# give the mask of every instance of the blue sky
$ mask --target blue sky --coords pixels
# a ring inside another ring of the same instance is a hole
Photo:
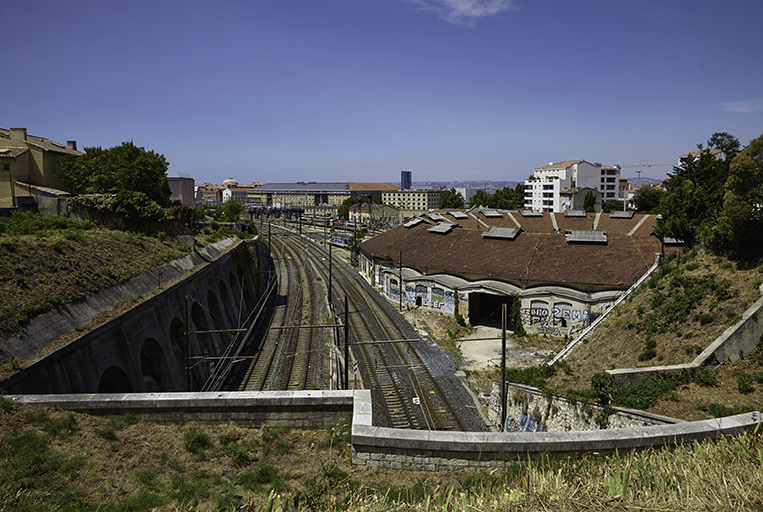
[[[718,131],[730,132],[745,145],[763,133],[762,1],[414,0],[92,1],[5,1],[0,4],[4,40],[1,128],[26,127],[29,133],[58,141],[77,140],[80,149],[92,146],[111,147],[127,140],[166,156],[172,173],[190,174],[198,183],[234,177],[240,182],[351,181],[398,182],[401,170],[412,170],[414,181],[489,180],[525,180],[536,167],[563,160],[582,159],[609,165],[673,161]],[[642,177],[664,178],[670,167],[643,168]],[[623,169],[625,177],[636,176],[636,169]]]

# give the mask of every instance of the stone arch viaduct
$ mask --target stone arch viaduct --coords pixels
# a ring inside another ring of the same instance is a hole
[[[194,356],[220,356],[230,340],[230,333],[196,331],[217,331],[241,327],[264,291],[272,267],[267,248],[260,242],[245,243],[236,239],[230,239],[162,266],[118,287],[98,293],[75,305],[67,305],[30,322],[22,339],[6,341],[2,351],[19,359],[38,348],[36,340],[54,338],[57,331],[80,329],[101,312],[109,310],[117,301],[147,293],[159,286],[160,291],[114,319],[97,327],[2,382],[0,388],[10,393],[38,394],[57,393],[116,393],[186,391],[200,389],[210,372],[210,364]]]

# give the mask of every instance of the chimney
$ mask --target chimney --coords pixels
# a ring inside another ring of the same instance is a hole
[[[68,148],[73,150],[77,151],[77,142],[75,141],[67,141],[67,144]]]
[[[10,140],[15,141],[26,141],[27,137],[27,128],[10,128]]]

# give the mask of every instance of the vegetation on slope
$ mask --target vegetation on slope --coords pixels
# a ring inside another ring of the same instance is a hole
[[[93,224],[55,216],[46,216],[24,213],[14,213],[9,217],[0,219],[0,338],[18,334],[24,321],[35,315],[74,301],[96,291],[119,283],[188,253],[188,248],[164,241],[161,236],[153,237],[127,232],[105,230]]]
[[[106,511],[187,511],[275,510],[275,495],[292,510],[403,511],[600,510],[607,506],[617,509],[704,510],[756,510],[763,506],[763,439],[755,434],[627,454],[549,458],[517,463],[504,470],[431,472],[358,470],[351,465],[348,423],[323,431],[305,431],[273,426],[251,429],[227,425],[204,426],[192,423],[174,426],[137,422],[131,415],[111,420],[79,414],[20,406],[0,396],[0,510],[28,511],[79,510]]]

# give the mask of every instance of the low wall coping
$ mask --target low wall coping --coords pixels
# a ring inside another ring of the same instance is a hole
[[[353,462],[360,453],[376,453],[382,456],[431,457],[454,461],[454,467],[463,465],[463,461],[497,460],[510,461],[547,453],[567,454],[571,453],[612,452],[617,449],[634,449],[676,444],[737,434],[758,428],[762,418],[758,411],[728,417],[655,426],[586,431],[518,433],[426,431],[373,426],[370,390],[341,391],[311,390],[304,391],[94,394],[62,395],[10,395],[6,398],[21,404],[52,407],[96,414],[149,414],[159,416],[165,412],[170,422],[189,421],[196,414],[200,416],[207,414],[205,422],[222,423],[251,420],[264,411],[268,420],[280,425],[305,426],[304,413],[309,410],[313,425],[326,424],[321,415],[335,419],[339,413],[352,413],[352,434]]]

